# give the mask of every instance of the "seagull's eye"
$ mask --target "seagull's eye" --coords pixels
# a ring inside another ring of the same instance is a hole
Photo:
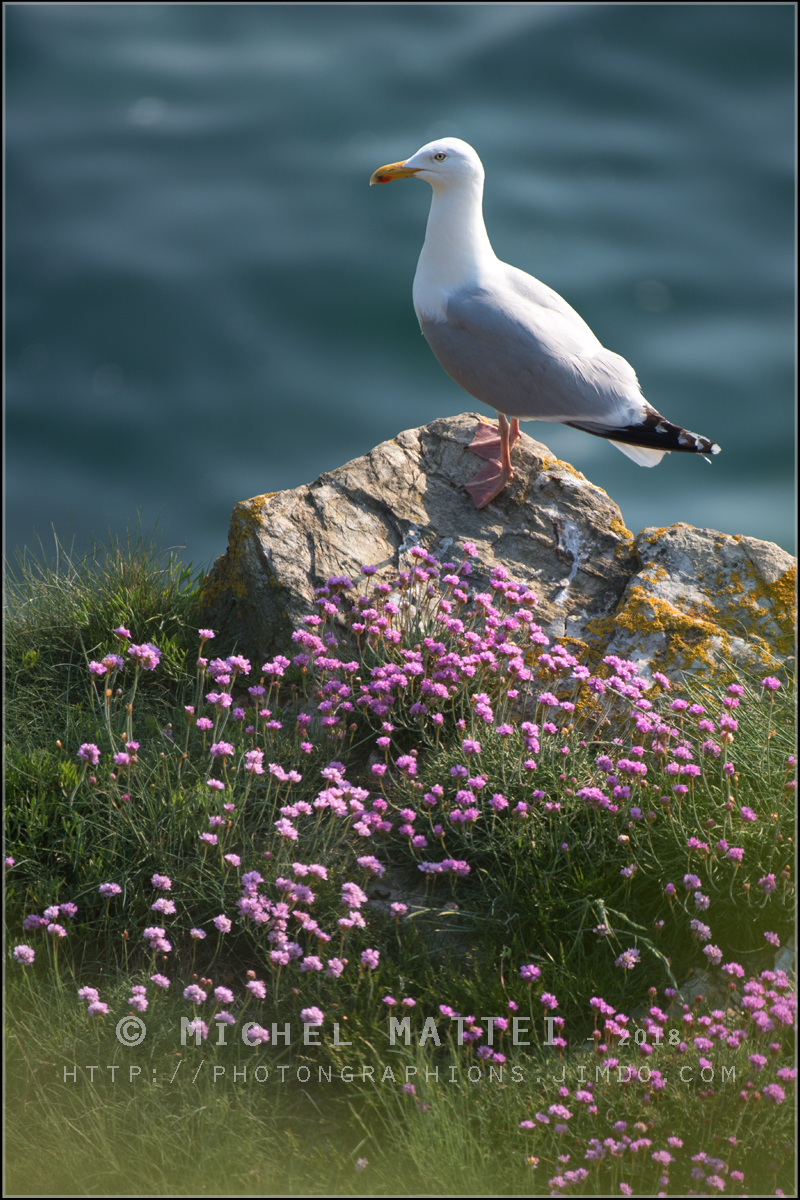
[[[445,153],[440,152],[433,156],[435,161],[443,161],[447,157]]]

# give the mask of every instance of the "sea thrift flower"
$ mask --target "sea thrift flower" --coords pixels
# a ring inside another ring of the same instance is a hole
[[[316,1007],[310,1007],[302,1010],[300,1014],[301,1019],[305,1024],[313,1026],[319,1026],[323,1024],[324,1020],[324,1015],[323,1011]]]
[[[231,744],[221,741],[211,745],[210,752],[213,757],[223,757],[232,756],[234,753],[234,748]]]
[[[377,967],[379,959],[379,951],[372,949],[365,949],[361,955],[361,961],[363,965],[373,970]]]
[[[161,656],[161,652],[156,646],[151,643],[145,643],[140,645],[133,645],[128,648],[128,654],[136,661],[138,666],[145,670],[152,671],[158,666]]]
[[[250,773],[254,774],[263,775],[264,771],[263,762],[264,752],[259,750],[254,749],[245,753],[245,770]]]
[[[20,944],[14,947],[13,955],[14,959],[23,965],[31,965],[35,959],[35,952],[32,948],[25,944]]]
[[[221,933],[227,933],[231,931],[232,926],[232,922],[225,914],[221,914],[214,918],[213,922],[217,929]]]
[[[83,760],[92,765],[97,765],[100,758],[100,750],[96,745],[89,743],[82,744],[78,752],[78,757]]]
[[[536,980],[541,975],[541,970],[533,964],[528,964],[520,968],[520,975],[522,979],[530,984]]]

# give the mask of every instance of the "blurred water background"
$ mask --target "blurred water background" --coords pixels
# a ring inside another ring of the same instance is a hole
[[[553,286],[580,312],[604,344],[633,363],[646,397],[671,420],[720,442],[723,452],[710,466],[694,456],[668,456],[656,470],[640,469],[607,443],[562,426],[530,423],[522,427],[607,490],[633,530],[680,521],[772,540],[794,552],[794,4],[573,4],[461,5],[58,4],[6,6],[6,551],[58,537],[79,551],[140,521],[199,566],[225,550],[230,509],[241,499],[306,483],[409,427],[480,406],[444,374],[419,333],[410,292],[430,202],[430,188],[413,179],[370,190],[367,179],[377,166],[407,157],[434,136],[457,135],[474,145],[486,167],[485,218],[496,254]]]

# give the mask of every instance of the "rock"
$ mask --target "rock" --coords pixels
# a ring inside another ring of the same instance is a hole
[[[537,621],[553,639],[584,644],[590,666],[609,652],[639,660],[643,672],[663,665],[674,670],[715,670],[732,660],[775,671],[792,653],[795,560],[773,543],[680,525],[643,531],[636,539],[625,526],[618,507],[603,490],[524,433],[514,450],[515,478],[495,502],[478,512],[464,487],[482,461],[467,450],[475,430],[476,414],[464,414],[405,432],[306,486],[242,501],[231,516],[228,551],[215,564],[205,581],[203,620],[254,660],[287,650],[294,627],[313,608],[314,590],[334,574],[358,578],[362,564],[375,564],[377,583],[408,566],[407,551],[420,544],[442,561],[461,561],[463,542],[474,542],[480,559],[470,581],[481,591],[498,563],[538,595]]]
[[[777,545],[741,535],[733,536],[680,523],[666,529],[644,529],[633,542],[642,567],[632,576],[612,620],[592,630],[606,652],[648,664],[657,662],[674,671],[712,669],[725,662],[739,663],[754,670],[769,669],[787,661],[794,648],[796,561]]]
[[[790,978],[794,979],[796,972],[796,956],[795,941],[793,937],[790,937],[785,946],[778,950],[774,957],[774,964],[773,968],[775,971],[780,970],[784,971]]]
[[[728,976],[714,975],[708,970],[701,968],[695,968],[681,987],[676,998],[679,1003],[692,1005],[698,996],[702,996],[709,1002],[709,1006],[724,1007],[732,1005],[737,1005],[740,998],[738,991],[730,991]]]

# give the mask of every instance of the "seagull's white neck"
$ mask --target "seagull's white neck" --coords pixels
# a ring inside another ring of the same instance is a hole
[[[425,240],[419,259],[413,287],[413,300],[418,319],[441,320],[445,319],[445,304],[448,294],[457,287],[477,283],[497,262],[486,231],[482,211],[483,178],[459,181],[458,185],[445,186],[440,184],[434,187]]]

